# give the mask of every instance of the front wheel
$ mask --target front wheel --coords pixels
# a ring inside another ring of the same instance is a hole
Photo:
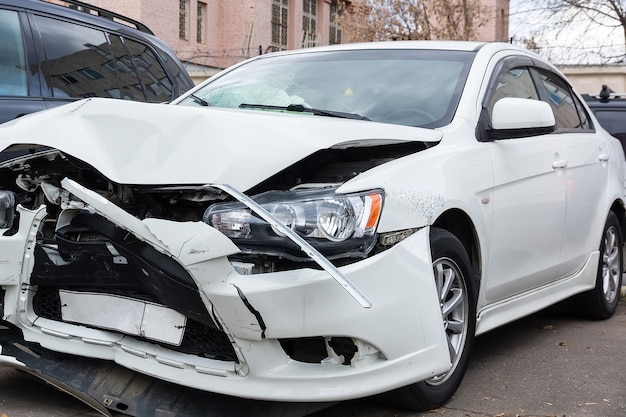
[[[469,354],[474,338],[476,319],[476,304],[477,284],[467,252],[459,240],[451,232],[433,227],[430,235],[434,277],[442,316],[442,324],[446,333],[447,341],[452,367],[447,373],[401,388],[390,393],[388,398],[397,406],[414,410],[426,410],[439,407],[451,398],[461,382],[467,367]]]
[[[572,312],[579,315],[595,319],[606,319],[612,316],[617,308],[621,289],[623,265],[622,251],[623,243],[622,231],[617,216],[614,212],[610,212],[605,224],[599,250],[601,258],[599,262],[595,287],[591,290],[573,297],[569,301],[569,306]]]

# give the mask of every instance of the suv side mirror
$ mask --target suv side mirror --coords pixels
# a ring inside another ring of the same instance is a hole
[[[491,127],[489,134],[491,140],[508,139],[539,135],[551,133],[556,130],[556,124],[554,114],[550,105],[546,102],[539,100],[508,97],[498,100],[495,104],[492,112]]]

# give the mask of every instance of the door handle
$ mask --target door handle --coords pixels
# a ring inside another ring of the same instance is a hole
[[[559,169],[567,167],[568,163],[568,161],[564,159],[560,159],[562,160],[555,160],[552,165],[553,168],[555,169]]]
[[[611,156],[607,153],[600,153],[598,156],[599,161],[604,162],[609,161],[610,157]]]

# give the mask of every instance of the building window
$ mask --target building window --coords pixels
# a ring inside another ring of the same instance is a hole
[[[317,45],[317,19],[316,0],[303,0],[302,30],[303,31],[302,44],[303,48],[315,46]]]
[[[283,50],[287,49],[288,12],[288,0],[272,0],[272,31],[271,46],[273,50]]]
[[[341,13],[339,6],[338,0],[332,0],[330,6],[330,14],[329,37],[329,44],[341,44],[341,37],[342,33],[337,22],[337,17],[339,17]]]
[[[189,0],[179,0],[179,38],[184,40],[188,40],[189,12]]]
[[[205,24],[206,4],[198,1],[197,6],[197,24],[196,39],[197,43],[204,44],[205,42]]]

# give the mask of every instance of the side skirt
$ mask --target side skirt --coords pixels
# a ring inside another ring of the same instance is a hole
[[[582,269],[574,275],[522,294],[517,295],[482,308],[478,314],[476,335],[485,333],[495,328],[531,314],[581,292],[592,289],[595,285],[597,270],[600,254],[596,251],[591,253]]]

